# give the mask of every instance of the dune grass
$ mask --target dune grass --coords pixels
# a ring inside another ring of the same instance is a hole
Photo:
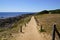
[[[23,18],[20,20],[12,24],[12,27],[6,28],[0,28],[0,40],[15,40],[12,35],[14,32],[14,34],[19,32],[20,25],[21,26],[27,23],[28,23],[31,17],[32,16],[27,16],[29,17]]]

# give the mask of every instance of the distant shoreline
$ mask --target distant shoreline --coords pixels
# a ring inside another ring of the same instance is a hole
[[[12,17],[19,16],[23,14],[27,14],[32,13],[34,12],[0,12],[0,18],[7,18]]]

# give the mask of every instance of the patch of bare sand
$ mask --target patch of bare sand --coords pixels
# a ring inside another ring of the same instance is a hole
[[[38,32],[37,27],[36,29],[37,25],[36,22],[34,18],[34,16],[33,16],[30,21],[26,26],[24,30],[23,29],[23,33],[16,34],[18,35],[14,38],[17,40],[46,40],[45,38],[47,35],[47,39],[48,38],[48,37],[47,33],[45,37],[44,34]],[[47,40],[51,40],[52,39],[48,39]],[[50,36],[49,35],[49,37],[50,37]]]

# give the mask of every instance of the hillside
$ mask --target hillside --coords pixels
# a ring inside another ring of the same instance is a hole
[[[60,20],[59,22],[60,18],[60,14],[42,14],[44,15],[39,15],[35,16],[38,22],[38,25],[42,25],[43,27],[52,27],[54,23],[55,25],[55,22],[58,28],[59,26],[58,31],[60,29],[59,25],[60,27]],[[49,29],[50,29],[51,28],[49,28]],[[47,31],[48,31],[48,30],[47,29]]]
[[[13,17],[8,18],[4,19],[0,19],[0,40],[14,40],[14,37],[13,39],[12,34],[20,33],[19,32],[20,25],[21,26],[25,24],[28,23],[29,19],[30,21],[31,15],[29,14],[24,14],[24,15]],[[29,15],[30,15],[30,16],[29,17]]]
[[[53,24],[56,24],[56,26],[60,34],[60,15],[59,12],[55,12],[53,13],[53,11],[56,11],[56,10],[51,10],[50,12],[52,12],[50,15],[49,11],[46,11],[46,10],[45,11],[39,12],[33,14],[31,13],[31,14],[24,14],[19,16],[16,16],[16,17],[9,17],[10,18],[0,19],[0,40],[51,40],[52,39],[52,28],[53,28]],[[56,40],[58,40],[59,39],[58,36],[56,35]],[[42,26],[43,30],[41,31],[41,26]],[[21,29],[22,29],[22,32],[21,32]],[[57,10],[58,11],[58,10]],[[42,14],[41,13],[42,13]]]
[[[54,10],[42,10],[41,12],[37,12],[37,14],[35,15],[46,14],[60,14],[60,9],[56,9]]]
[[[56,26],[60,34],[60,14],[44,14],[40,15],[36,15],[35,18],[37,22],[37,24],[39,27],[38,28],[40,32],[41,24],[43,29],[47,34],[48,34],[52,35],[53,25],[56,24]],[[57,35],[56,37],[58,38]]]
[[[43,14],[41,15],[34,15],[34,17],[32,17],[32,15],[27,16],[23,18],[19,19],[20,20],[12,23],[12,28],[11,26],[7,28],[8,27],[1,27],[0,30],[0,40],[21,40],[19,39],[24,40],[31,40],[29,39],[33,40],[37,40],[35,39],[41,40],[39,39],[44,40],[51,40],[52,38],[52,28],[54,23],[56,23],[58,31],[60,32],[59,29],[60,31],[60,26],[59,28],[60,24],[59,26],[60,22],[59,19],[60,21],[60,14]],[[41,24],[44,30],[43,32],[40,32]],[[22,25],[23,29],[23,32],[21,34],[20,29]],[[60,38],[56,37],[57,39],[56,40]],[[34,18],[35,16],[35,20]],[[15,20],[16,20],[16,19],[15,18]],[[31,19],[31,20],[30,21],[30,19]],[[36,36],[37,36],[37,37],[36,38]],[[47,36],[48,36],[48,37],[47,38]]]
[[[33,15],[33,13],[30,14],[23,14],[18,16],[5,18],[0,18],[0,27],[10,27],[8,25],[14,24],[13,23],[25,18],[31,15]]]

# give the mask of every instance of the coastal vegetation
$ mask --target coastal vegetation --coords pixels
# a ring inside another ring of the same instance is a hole
[[[12,35],[12,34],[19,33],[20,27],[26,24],[30,21],[31,17],[34,16],[36,20],[37,24],[39,27],[37,28],[40,28],[41,24],[43,29],[44,30],[37,29],[41,32],[46,32],[47,34],[51,34],[53,25],[54,24],[56,23],[58,31],[60,32],[59,29],[60,31],[60,9],[55,9],[57,10],[44,10],[40,12],[35,12],[32,14],[33,13],[29,14],[24,14],[19,16],[6,18],[4,19],[0,19],[0,40],[3,40],[1,39],[6,40],[15,40]]]

